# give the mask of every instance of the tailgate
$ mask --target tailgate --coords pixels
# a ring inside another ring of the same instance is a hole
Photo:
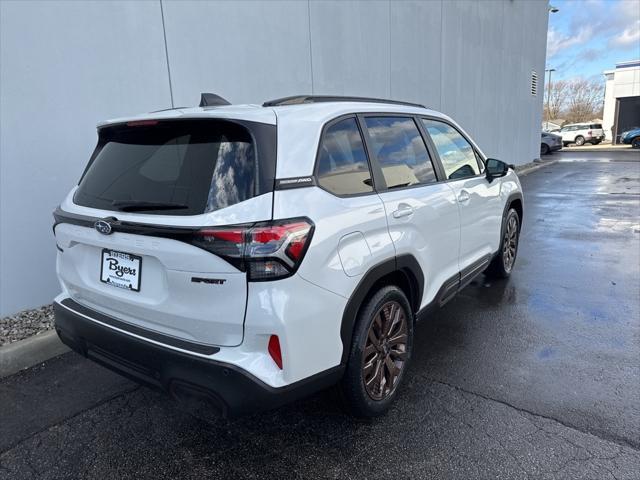
[[[247,293],[246,274],[223,258],[193,243],[193,232],[205,228],[270,220],[272,216],[272,193],[275,170],[276,126],[271,124],[237,120],[189,118],[185,119],[132,121],[100,127],[98,144],[79,183],[56,212],[55,236],[58,245],[57,272],[64,290],[78,303],[139,327],[190,341],[209,345],[234,346],[242,342]]]
[[[57,271],[61,284],[71,298],[86,306],[143,328],[199,343],[234,347],[242,342],[247,290],[246,275],[222,259],[204,250],[178,240],[116,232],[110,235],[104,235],[89,227],[63,223],[56,226],[55,230],[58,247]],[[107,269],[115,276],[119,266],[129,269],[122,276],[122,282],[108,282]],[[131,283],[134,288],[126,288],[127,283]]]

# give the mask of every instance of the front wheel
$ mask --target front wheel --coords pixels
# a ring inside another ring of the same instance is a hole
[[[486,272],[489,275],[496,278],[508,278],[512,271],[517,256],[520,228],[520,219],[516,210],[512,208],[508,211],[505,223],[504,230],[499,252],[493,259]]]
[[[640,135],[639,137],[635,137],[631,142],[632,148],[639,149],[640,149]]]
[[[377,291],[363,306],[358,316],[356,324],[346,371],[339,387],[347,408],[354,415],[360,417],[372,417],[382,415],[387,411],[397,395],[397,390],[404,376],[411,355],[413,339],[413,317],[410,305],[402,290],[394,286],[386,286]]]

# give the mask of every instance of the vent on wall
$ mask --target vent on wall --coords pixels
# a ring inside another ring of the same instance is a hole
[[[532,71],[531,74],[531,95],[533,96],[537,96],[538,81],[538,77],[536,71]]]

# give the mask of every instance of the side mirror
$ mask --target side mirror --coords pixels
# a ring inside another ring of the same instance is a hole
[[[507,175],[509,168],[513,168],[513,166],[499,160],[491,158],[486,160],[486,179],[490,182],[495,178],[503,177],[503,176]]]

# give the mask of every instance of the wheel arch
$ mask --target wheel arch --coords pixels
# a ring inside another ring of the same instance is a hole
[[[520,229],[522,228],[524,208],[523,199],[523,195],[519,192],[514,192],[509,195],[506,202],[503,213],[502,219],[502,223],[500,235],[501,243],[505,233],[507,215],[510,209],[513,208],[515,209],[519,216],[520,224]]]
[[[505,211],[503,217],[506,217],[506,214],[510,208],[514,208],[517,212],[520,218],[520,222],[522,225],[523,215],[523,198],[520,193],[516,192],[511,195],[510,196],[507,201]]]
[[[420,308],[424,286],[424,274],[417,260],[413,255],[405,254],[384,261],[370,268],[364,275],[352,293],[343,312],[340,334],[343,347],[341,362],[343,365],[347,362],[350,352],[352,338],[357,318],[360,311],[370,297],[384,285],[396,285],[405,293],[413,310],[412,314],[413,318]]]

